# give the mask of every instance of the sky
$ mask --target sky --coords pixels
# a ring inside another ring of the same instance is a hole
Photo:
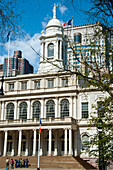
[[[32,49],[31,46],[39,53],[40,53],[40,43],[39,38],[41,35],[41,31],[46,27],[47,23],[51,20],[53,16],[53,12],[52,12],[54,5],[54,4],[58,4],[57,11],[57,19],[59,19],[62,23],[66,22],[72,18],[73,16],[73,25],[75,26],[79,25],[88,24],[88,20],[86,16],[82,11],[90,8],[90,5],[87,0],[75,0],[74,7],[71,3],[71,0],[42,0],[17,0],[17,9],[21,14],[21,20],[19,24],[22,28],[22,32],[24,32],[24,36],[22,36],[22,38],[13,39],[11,34],[10,52],[10,56],[13,56],[15,50],[21,50],[22,52],[22,57],[27,59],[34,67],[35,74],[38,70],[40,58]],[[2,48],[4,49],[0,51],[0,64],[4,63],[4,58],[8,56],[8,42],[4,43],[0,42],[0,46],[4,47]]]

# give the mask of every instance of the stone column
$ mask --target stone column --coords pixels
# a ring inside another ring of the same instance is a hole
[[[72,155],[72,129],[70,127],[69,132],[69,155]]]
[[[54,156],[57,156],[58,148],[58,138],[57,140],[58,135],[58,131],[56,129],[55,136],[55,147]]]
[[[73,115],[73,97],[71,95],[70,100],[70,113],[69,117],[72,117]]]
[[[0,156],[2,156],[2,132],[0,132]]]
[[[4,145],[4,149],[3,156],[6,156],[7,152],[7,140],[8,132],[6,130],[5,132]]]
[[[52,129],[49,129],[49,148],[48,146],[49,150],[48,156],[51,156],[52,142]]]
[[[37,155],[36,154],[36,129],[34,129],[34,133],[33,146],[33,156]]]
[[[45,46],[45,57],[47,60],[48,54],[48,43],[46,41]]]
[[[14,119],[17,119],[17,101],[15,101],[15,105],[14,112]]]
[[[65,134],[64,147],[65,147],[64,150],[64,155],[67,156],[67,129],[65,129]]]
[[[74,156],[77,156],[77,132],[78,131],[74,130]]]
[[[56,98],[55,107],[55,117],[58,117],[58,98]]]
[[[62,41],[60,41],[60,60],[62,60]]]
[[[44,99],[42,99],[41,104],[41,118],[44,118]]]
[[[64,66],[65,64],[66,57],[65,50],[65,44],[63,47],[63,56]]]
[[[55,45],[56,47],[55,55],[55,59],[58,59],[58,40],[57,40]]]
[[[13,135],[12,147],[12,151],[11,156],[14,156],[15,154],[15,132],[14,130]]]
[[[4,102],[2,102],[1,111],[1,120],[4,120]]]
[[[22,155],[21,154],[21,150],[22,138],[22,130],[19,130],[19,135],[18,148],[18,156]]]
[[[73,101],[73,118],[77,119],[76,118],[76,96],[74,96]]]
[[[27,138],[26,145],[26,151],[25,155],[28,156],[29,152],[29,144],[30,140],[29,142],[30,138],[29,140],[30,135],[29,131],[27,131],[27,135],[26,140]]]
[[[41,56],[43,57],[40,57],[40,62],[44,60],[43,59],[44,53],[43,55],[44,48],[43,50],[44,46],[44,44],[45,43],[41,42]]]
[[[31,107],[30,100],[28,100],[27,105],[28,103],[28,108],[27,115],[27,119],[30,119],[31,109],[30,105]]]
[[[1,121],[1,117],[2,109],[2,100],[0,103],[0,119]]]

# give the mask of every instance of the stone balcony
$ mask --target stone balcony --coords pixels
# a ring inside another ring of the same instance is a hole
[[[77,120],[71,117],[57,118],[53,118],[49,117],[51,118],[43,118],[41,119],[42,125],[42,129],[45,129],[50,127],[51,125],[52,129],[54,126],[55,130],[57,128],[67,128],[65,127],[69,128],[76,129],[77,125]],[[36,119],[24,119],[8,120],[0,120],[0,129],[4,128],[13,127],[29,127],[30,129],[38,127],[37,128],[38,130],[39,124],[39,119],[35,118]]]

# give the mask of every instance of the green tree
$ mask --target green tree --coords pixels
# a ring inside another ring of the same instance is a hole
[[[79,85],[83,88],[88,88],[102,91],[108,97],[96,99],[101,103],[97,102],[97,105],[92,106],[95,110],[91,115],[91,119],[89,122],[91,126],[99,127],[98,126],[98,124],[101,119],[103,121],[102,126],[102,131],[101,135],[97,132],[95,135],[91,136],[91,140],[90,145],[92,146],[92,150],[88,152],[92,155],[98,157],[98,160],[103,158],[105,160],[103,161],[102,161],[104,165],[108,165],[112,160],[113,163],[113,63],[113,46],[110,39],[112,35],[113,38],[113,31],[110,27],[113,22],[113,1],[111,0],[105,1],[107,0],[89,0],[92,6],[91,7],[88,11],[83,10],[89,17],[95,21],[100,21],[95,24],[95,26],[93,23],[94,29],[94,34],[86,34],[88,41],[86,42],[88,49],[81,47],[81,42],[79,45],[79,51],[78,48],[78,44],[76,44],[71,38],[67,38],[70,45],[72,53],[76,60],[74,60],[78,62],[81,64],[81,68],[78,69],[76,65],[74,66],[77,74],[78,78]],[[73,6],[77,9],[75,5],[76,1],[72,0]],[[103,45],[102,45],[101,41],[104,41]],[[99,58],[99,62],[97,61],[97,57]],[[99,156],[99,152],[100,150],[100,155]],[[100,148],[102,145],[101,150]]]

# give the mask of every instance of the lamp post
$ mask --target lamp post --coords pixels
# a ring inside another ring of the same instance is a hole
[[[103,143],[101,142],[102,138],[102,133],[103,123],[102,119],[99,119],[97,127],[98,128],[99,138],[99,147],[98,145],[99,153],[99,170],[105,170],[105,165],[104,164],[105,162],[104,161],[103,148]]]

